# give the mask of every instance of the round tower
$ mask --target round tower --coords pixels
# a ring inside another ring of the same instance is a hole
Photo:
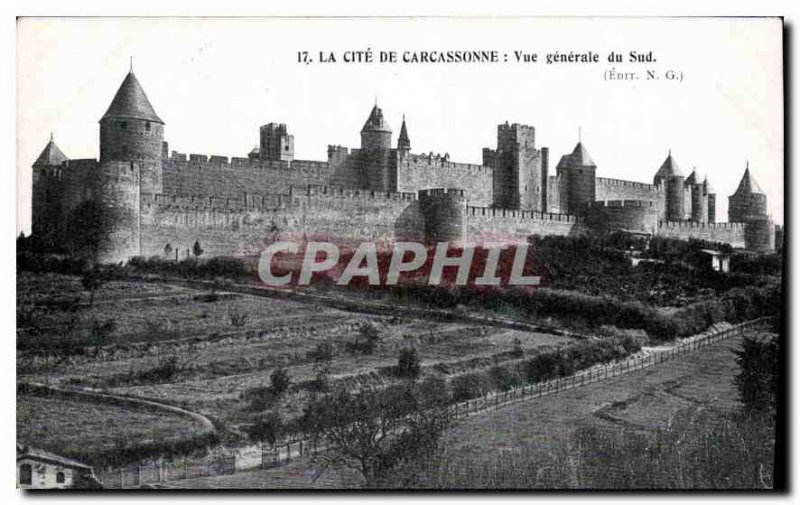
[[[707,205],[708,209],[707,214],[707,221],[710,223],[714,223],[716,219],[716,193],[714,189],[708,181],[707,176],[703,182],[703,187],[704,191],[707,196]]]
[[[361,149],[370,151],[391,149],[392,130],[385,121],[381,110],[376,103],[371,112],[361,131]]]
[[[654,177],[654,185],[661,186],[665,189],[665,206],[664,218],[668,221],[681,221],[685,219],[685,201],[684,194],[685,177],[671,155],[671,150],[667,157],[657,172]]]
[[[163,121],[156,114],[138,80],[131,70],[124,79],[106,112],[100,120],[100,162],[95,175],[91,183],[92,187],[86,204],[95,206],[99,212],[96,226],[99,238],[95,251],[96,261],[104,263],[124,261],[141,254],[141,192],[160,192],[162,172]]]
[[[465,242],[466,228],[466,208],[467,198],[464,190],[457,188],[436,188],[419,191],[419,200],[421,213],[423,217],[425,230],[425,238],[428,243],[448,242],[461,243]]]
[[[595,201],[596,193],[596,165],[581,142],[578,142],[571,154],[562,156],[556,168],[558,174],[567,185],[567,194],[566,211],[570,214],[584,214],[588,209],[589,205]]]
[[[729,222],[745,222],[757,219],[764,219],[767,215],[767,197],[750,173],[748,162],[743,176],[738,187],[734,194],[729,197]]]
[[[692,222],[703,223],[707,222],[708,212],[708,203],[704,189],[703,183],[699,182],[699,178],[696,172],[696,167],[692,172],[685,182],[689,189],[690,193],[690,218]]]
[[[655,202],[638,200],[610,200],[593,202],[589,205],[586,217],[586,225],[595,232],[603,234],[621,231],[639,233],[655,234],[658,229],[658,207]]]
[[[100,120],[100,161],[121,160],[137,160],[158,161],[162,160],[163,122],[156,114],[137,78],[131,70],[122,82],[107,111]]]
[[[775,226],[772,220],[768,217],[760,217],[762,218],[752,219],[745,223],[744,231],[745,233],[745,248],[750,251],[767,252],[775,251]]]
[[[52,132],[49,141],[32,166],[32,226],[31,231],[39,243],[46,248],[57,248],[58,244],[63,242],[63,237],[59,238],[58,233],[63,227],[63,187],[60,183],[60,177],[58,173],[61,169],[62,164],[68,161],[67,157],[56,144]]]

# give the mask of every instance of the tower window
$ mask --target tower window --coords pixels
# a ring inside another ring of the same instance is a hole
[[[64,483],[65,481],[65,476],[64,472],[57,472],[56,477],[56,482],[60,484]]]
[[[150,131],[151,129],[151,124],[148,120],[148,122],[146,122],[146,131]]]
[[[126,130],[127,128],[127,122],[124,121],[120,123],[120,125],[121,129]]]

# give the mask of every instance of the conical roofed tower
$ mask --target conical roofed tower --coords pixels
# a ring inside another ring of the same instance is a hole
[[[404,153],[408,153],[411,148],[410,140],[408,134],[406,124],[405,117],[404,115],[399,136],[397,144],[397,148],[400,152]]]
[[[743,176],[734,194],[729,197],[729,222],[745,222],[756,219],[763,219],[767,217],[767,197],[753,177],[749,169],[749,163],[748,161]]]
[[[63,162],[68,160],[68,158],[61,150],[54,141],[53,135],[51,134],[50,139],[43,150],[37,158],[32,167],[55,166],[60,166]]]
[[[685,196],[684,189],[685,177],[683,173],[669,150],[667,157],[659,168],[654,177],[654,185],[661,186],[664,188],[665,197],[665,203],[662,214],[664,219],[668,221],[682,221],[686,219]]]
[[[123,161],[134,160],[160,160],[162,156],[163,129],[164,123],[155,112],[141,85],[131,69],[120,85],[107,110],[100,120],[100,161],[119,160]]]
[[[558,174],[564,182],[566,190],[566,211],[571,214],[580,214],[586,211],[590,203],[595,201],[596,193],[596,165],[583,144],[579,141],[571,153],[562,156],[556,168]]]
[[[748,162],[742,178],[734,194],[737,195],[764,194],[764,191],[760,187],[753,177],[749,169],[749,162]]]
[[[392,131],[388,124],[385,120],[382,111],[376,103],[373,107],[361,131],[361,148],[364,150],[386,150],[391,149],[391,141]]]

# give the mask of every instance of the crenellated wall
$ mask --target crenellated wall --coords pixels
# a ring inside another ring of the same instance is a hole
[[[620,230],[641,233],[657,233],[659,209],[657,202],[637,200],[608,200],[610,201],[595,202],[591,205],[586,217],[586,223],[589,228],[596,233],[612,233]]]
[[[173,152],[171,157],[163,161],[163,194],[190,195],[237,196],[246,192],[253,193],[286,193],[290,187],[301,187],[311,184],[328,184],[334,172],[328,163],[302,160],[287,161],[240,158],[232,158],[194,154],[186,155]]]
[[[665,219],[666,201],[666,192],[664,186],[625,180],[598,177],[596,180],[596,201],[623,200],[637,200],[654,202],[658,205],[659,219]]]
[[[300,243],[309,240],[331,241],[349,247],[365,240],[385,245],[397,240],[412,240],[421,241],[424,224],[416,196],[408,193],[384,193],[325,186],[310,186],[302,191],[293,191],[285,195],[249,195],[236,198],[184,197],[160,195],[144,195],[142,199],[142,254],[146,256],[165,256],[165,245],[170,244],[171,258],[178,250],[178,258],[190,256],[194,242],[198,241],[207,255],[257,255],[265,245],[281,239]]]
[[[398,158],[397,172],[398,182],[397,191],[417,191],[426,189],[456,187],[466,190],[466,198],[469,204],[475,206],[489,206],[492,202],[492,185],[493,169],[489,166],[451,162],[443,156],[431,155],[409,154]]]
[[[525,243],[530,235],[577,235],[589,232],[582,220],[576,216],[554,213],[544,213],[536,211],[528,211],[469,206],[466,210],[467,232],[467,241],[480,245],[485,245],[517,243]]]
[[[745,247],[745,225],[742,223],[699,223],[688,221],[675,222],[665,221],[659,221],[657,234],[661,236],[686,240],[686,239],[693,238],[710,241],[727,243],[734,247],[742,248]]]

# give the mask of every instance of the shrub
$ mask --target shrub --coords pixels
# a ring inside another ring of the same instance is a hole
[[[193,245],[192,251],[195,258],[197,258],[201,256],[202,255],[204,251],[199,242],[200,241],[196,241]]]
[[[347,342],[346,347],[351,354],[362,353],[360,354],[369,355],[373,354],[381,338],[379,331],[372,323],[364,323],[359,328],[359,333],[355,341]]]
[[[288,388],[291,380],[287,368],[279,367],[272,372],[270,376],[270,387],[273,394],[277,399],[284,394]]]
[[[451,382],[452,392],[452,401],[458,402],[480,397],[491,391],[491,381],[484,372],[474,372],[455,377]]]
[[[248,319],[248,314],[244,312],[238,311],[232,311],[228,314],[230,319],[232,327],[239,328],[244,327]]]
[[[489,370],[489,375],[491,379],[493,387],[501,391],[506,391],[519,386],[525,382],[516,370],[501,366],[496,366]]]
[[[419,377],[421,370],[421,361],[415,348],[405,348],[400,351],[398,359],[397,374],[400,377],[414,380]]]
[[[107,320],[102,322],[94,319],[90,332],[89,343],[94,349],[93,353],[96,357],[102,348],[107,344],[116,328],[116,321],[112,319]]]
[[[429,407],[443,406],[449,403],[451,395],[450,388],[446,380],[438,376],[431,375],[418,383],[418,392],[424,406]]]
[[[241,398],[248,402],[247,409],[251,411],[259,412],[264,410],[273,403],[275,398],[271,387],[261,386],[257,387],[251,388],[241,393]]]
[[[271,411],[264,414],[257,419],[255,423],[247,428],[246,432],[250,440],[258,442],[267,442],[273,446],[277,441],[281,439],[286,428],[285,424],[279,413]]]
[[[520,358],[524,355],[524,351],[522,347],[522,342],[517,336],[513,341],[513,347],[510,355],[514,358]]]
[[[735,377],[734,382],[744,407],[745,411],[762,411],[770,413],[774,413],[777,407],[780,384],[780,351],[778,337],[761,340],[748,337],[743,339],[741,348],[735,351],[736,355],[736,361],[740,368],[739,374]]]

